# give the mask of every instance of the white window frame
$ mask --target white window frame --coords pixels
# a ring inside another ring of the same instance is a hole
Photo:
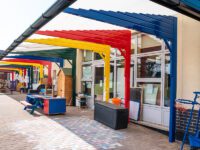
[[[164,95],[165,77],[165,55],[170,53],[169,52],[168,50],[165,50],[165,44],[163,40],[161,40],[161,50],[155,51],[154,52],[138,53],[138,37],[142,34],[132,35],[132,40],[135,40],[134,54],[131,54],[131,60],[135,61],[134,62],[134,72],[133,77],[134,75],[133,83],[134,81],[134,87],[137,87],[137,84],[141,82],[149,83],[151,82],[160,83],[161,85],[161,105],[158,107],[163,107],[169,109],[168,107],[164,107]],[[138,66],[137,60],[138,58],[148,56],[153,56],[156,55],[160,55],[161,57],[161,77],[159,78],[138,78],[137,75],[137,64]],[[116,97],[117,91],[117,62],[118,60],[122,60],[125,58],[122,56],[117,56],[118,51],[116,48],[113,57],[112,56],[111,61],[113,61],[114,71],[114,83],[113,87],[114,97]],[[95,66],[98,65],[103,65],[104,63],[104,61],[102,59],[98,60],[94,60],[94,51],[92,54],[92,61],[84,62],[82,62],[82,66],[85,65],[91,65],[92,67],[92,76],[93,76],[92,80],[88,80],[92,82],[92,86],[94,87]],[[94,95],[94,90],[92,87],[91,95]],[[131,82],[131,86],[132,88],[132,84]]]

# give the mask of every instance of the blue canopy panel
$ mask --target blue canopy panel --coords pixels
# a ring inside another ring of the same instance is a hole
[[[170,108],[169,141],[174,143],[175,139],[176,116],[175,100],[176,98],[177,66],[177,18],[176,18],[172,16],[156,15],[148,14],[141,14],[125,12],[103,11],[105,10],[92,10],[78,9],[68,8],[63,11],[67,13],[87,18],[115,25],[139,31],[145,33],[153,35],[164,40],[166,44],[170,51],[171,60],[170,63],[170,70],[171,74],[170,81]]]
[[[118,12],[98,10],[90,10],[78,9],[68,8],[63,11],[67,13],[87,18],[108,23],[115,25],[121,26],[127,28],[136,30],[142,32],[157,36],[158,38],[165,39],[171,41],[173,40],[173,36],[174,32],[173,28],[175,17],[169,16],[154,15],[148,14],[141,14],[125,12]]]

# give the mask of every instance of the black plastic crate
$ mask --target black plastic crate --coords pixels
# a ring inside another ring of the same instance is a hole
[[[128,109],[108,103],[104,102],[96,102],[95,105],[94,116],[94,120],[95,120],[102,123],[107,126],[108,126],[116,130],[119,129],[123,129],[127,128],[128,124]]]

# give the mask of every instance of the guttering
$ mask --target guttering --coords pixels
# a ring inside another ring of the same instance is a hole
[[[43,13],[41,17],[40,17],[27,29],[15,40],[13,42],[2,54],[0,52],[0,60],[1,60],[17,47],[20,44],[29,37],[35,32],[50,21],[51,20],[66,8],[75,2],[77,0],[58,0],[44,13]]]
[[[193,1],[192,5],[188,5],[189,2],[187,2],[184,0],[150,0],[152,1],[168,8],[178,12],[182,14],[186,15],[196,20],[200,21],[200,6],[199,8],[200,2],[196,1],[197,2]]]

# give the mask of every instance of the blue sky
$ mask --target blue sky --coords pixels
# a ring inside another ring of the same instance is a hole
[[[7,48],[12,42],[15,39],[39,17],[46,10],[57,0],[11,0],[13,1],[5,0],[0,0],[0,16],[1,20],[0,27],[0,49],[3,50]],[[175,12],[151,2],[148,0],[76,0],[78,1],[71,6],[72,7],[76,8],[95,9],[114,10],[134,12],[149,13],[169,15],[171,15],[175,14]],[[73,26],[73,21],[71,21],[69,25]],[[80,22],[81,24],[81,19]]]

